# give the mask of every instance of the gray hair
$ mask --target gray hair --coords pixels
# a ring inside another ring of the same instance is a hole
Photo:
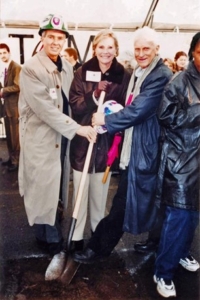
[[[144,38],[150,42],[152,42],[156,45],[159,45],[159,40],[157,32],[153,29],[147,26],[142,27],[144,28],[140,28],[135,31],[134,34],[133,42],[137,41],[139,39],[144,37]]]

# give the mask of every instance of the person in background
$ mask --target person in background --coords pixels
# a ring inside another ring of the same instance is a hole
[[[6,137],[8,151],[9,157],[7,161],[2,161],[2,165],[7,167],[9,172],[18,171],[20,146],[19,141],[19,119],[18,104],[20,87],[19,86],[19,75],[21,70],[21,66],[11,59],[11,55],[9,45],[2,43],[0,43],[0,58],[3,64],[4,68],[4,81],[0,90],[0,98],[2,98],[4,103],[3,108],[3,112],[2,116],[4,117]]]
[[[174,73],[175,73],[174,67],[174,63],[172,59],[168,58],[164,58],[163,61],[165,65],[169,67],[170,70]]]
[[[78,70],[77,69],[81,66],[81,63],[78,62],[78,54],[76,50],[76,49],[69,47],[65,49],[64,48],[64,52],[63,57],[72,65],[74,73]]]
[[[74,260],[83,263],[92,263],[110,254],[119,241],[124,231],[137,235],[143,232],[151,231],[149,237],[154,238],[160,237],[160,231],[162,227],[162,214],[157,206],[155,202],[158,168],[160,157],[160,128],[156,113],[161,100],[162,94],[165,86],[173,75],[169,68],[164,65],[162,60],[159,55],[159,43],[157,33],[152,29],[146,26],[134,32],[134,53],[137,65],[131,77],[127,92],[125,108],[116,113],[105,116],[100,113],[93,114],[92,125],[105,125],[110,134],[120,131],[125,131],[120,160],[121,175],[117,191],[114,197],[111,209],[109,213],[97,226],[85,249],[81,252],[76,252],[73,256]]]
[[[187,68],[175,76],[166,87],[158,113],[159,121],[163,129],[164,138],[159,175],[159,180],[158,199],[163,203],[166,208],[165,217],[155,264],[155,269],[154,280],[157,285],[157,290],[160,295],[167,298],[168,297],[176,296],[176,291],[173,279],[177,268],[179,264],[189,271],[196,272],[199,268],[199,264],[190,253],[190,250],[196,228],[199,222],[200,168],[200,31],[193,36],[188,54],[189,58],[189,64]]]
[[[130,72],[131,75],[134,69],[135,63],[133,52],[132,52],[128,50],[127,50],[121,53],[120,54],[118,60],[124,67],[126,70]]]
[[[70,109],[68,106],[68,115],[63,113],[63,103],[68,104],[69,90],[73,77],[73,71],[70,64],[59,56],[68,35],[61,15],[49,14],[42,22],[40,26],[39,33],[44,48],[36,54],[24,64],[20,76],[19,118],[20,120],[20,144],[21,148],[19,166],[19,176],[18,174],[20,195],[24,197],[25,208],[30,226],[34,226],[36,239],[39,245],[45,245],[51,256],[59,255],[63,247],[63,241],[61,229],[57,214],[59,195],[61,171],[61,164],[60,160],[61,150],[61,135],[66,137],[69,140],[73,139],[76,134],[82,136],[89,141],[95,142],[96,136],[95,130],[90,126],[82,126],[70,118]]]
[[[2,119],[4,116],[4,109],[3,100],[4,102],[3,98],[0,97],[0,124],[3,124]],[[0,91],[2,87],[3,87],[1,83],[0,81]],[[2,161],[2,158],[0,158],[0,161]]]
[[[108,100],[114,100],[124,106],[127,87],[130,79],[130,75],[122,65],[115,59],[118,55],[119,47],[117,38],[112,31],[107,29],[101,31],[95,36],[92,47],[94,56],[80,67],[75,74],[70,90],[69,101],[72,111],[73,118],[81,124],[87,125],[91,124],[92,115],[97,110],[98,104],[98,100],[102,91],[106,92],[104,102]],[[84,231],[86,222],[88,205],[89,205],[90,216],[91,232],[93,233],[98,223],[105,215],[105,209],[110,179],[110,174],[105,184],[101,183],[106,167],[107,155],[113,140],[114,135],[107,133],[97,135],[97,140],[93,148],[88,172],[75,229],[72,239],[72,249],[77,250],[83,249],[84,243]],[[73,171],[73,184],[74,188],[73,193],[74,201],[77,194],[87,152],[88,146],[88,142],[81,137],[76,136],[71,142],[70,153],[70,160]]]
[[[187,54],[183,51],[179,51],[175,54],[174,61],[174,72],[177,72],[182,71],[186,68],[188,60],[188,58]]]

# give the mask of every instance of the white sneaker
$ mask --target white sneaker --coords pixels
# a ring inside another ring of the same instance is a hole
[[[61,275],[64,269],[66,260],[66,256],[64,252],[59,252],[61,253],[56,254],[52,259],[45,273],[45,280],[48,281],[54,280],[58,279]]]
[[[176,297],[176,291],[175,286],[172,280],[170,284],[166,284],[166,283],[163,278],[157,278],[155,274],[153,277],[154,282],[157,283],[157,290],[160,295],[166,298],[171,297]]]
[[[182,259],[180,259],[179,263],[187,270],[193,272],[197,271],[200,267],[199,263],[190,255],[189,254],[186,258]]]

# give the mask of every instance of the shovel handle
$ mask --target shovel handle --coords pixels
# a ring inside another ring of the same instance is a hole
[[[107,166],[103,176],[102,183],[104,183],[105,184],[107,180],[108,175],[110,170],[110,166]]]
[[[71,242],[75,228],[79,210],[82,198],[83,192],[85,185],[86,178],[88,171],[91,157],[94,144],[93,142],[90,142],[89,145],[87,152],[85,161],[81,178],[78,191],[77,194],[73,211],[69,231],[67,242],[67,248],[69,252],[70,250]],[[97,112],[100,112],[102,105],[104,101],[105,95],[105,91],[102,91],[99,100],[98,104],[99,103],[98,107]],[[93,127],[96,129],[96,126]]]
[[[94,144],[95,143],[91,142],[90,141],[87,153],[83,170],[81,178],[77,195],[75,203],[75,205],[72,217],[76,219],[77,219],[81,201],[82,196],[85,185],[86,178],[88,171],[91,157]],[[98,107],[97,112],[100,112],[102,105],[104,101],[105,95],[105,91],[102,91],[98,102]],[[93,127],[96,129],[96,126]]]

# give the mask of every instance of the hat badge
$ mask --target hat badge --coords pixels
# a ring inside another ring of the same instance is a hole
[[[55,17],[53,18],[53,22],[57,27],[59,25],[60,21],[61,20],[57,17]]]

